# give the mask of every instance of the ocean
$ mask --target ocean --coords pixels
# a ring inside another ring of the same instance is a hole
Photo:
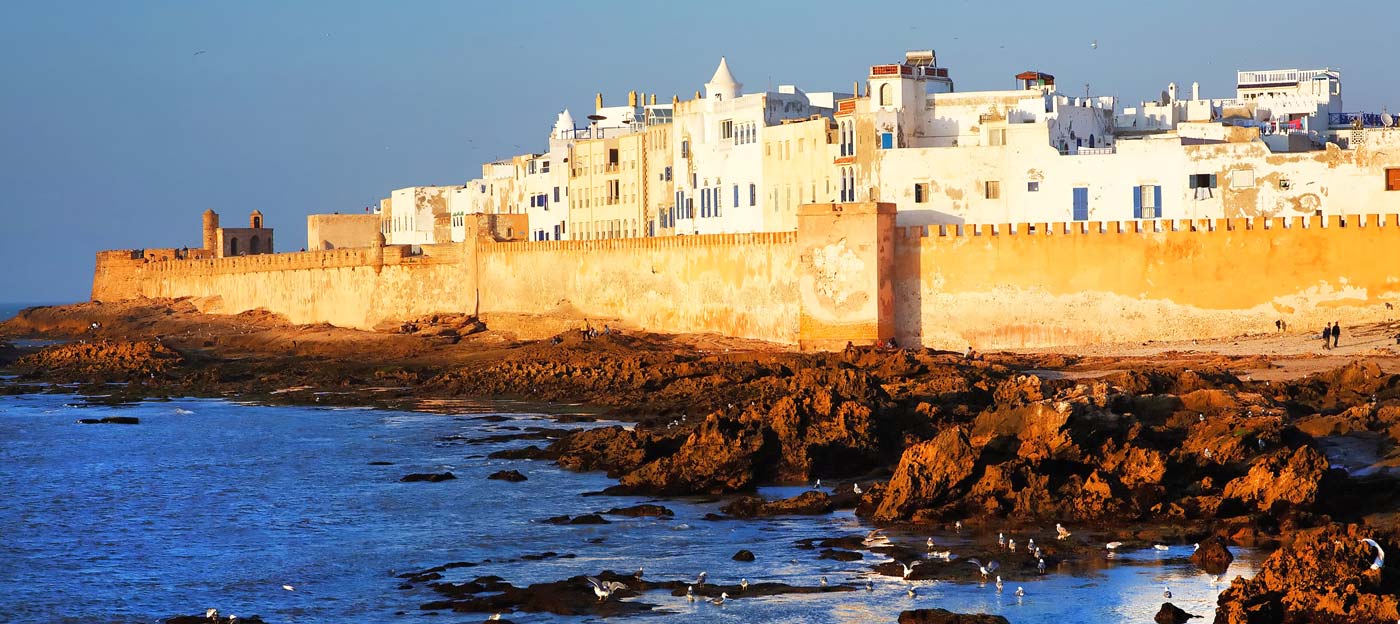
[[[601,473],[570,473],[544,461],[487,459],[487,454],[540,441],[485,439],[537,427],[587,427],[595,424],[561,424],[513,406],[489,404],[448,414],[255,405],[222,400],[187,399],[122,406],[86,406],[74,395],[0,396],[0,622],[149,622],[217,607],[223,614],[261,615],[269,622],[479,622],[492,614],[443,612],[425,621],[418,605],[441,598],[422,583],[403,590],[398,574],[457,561],[496,562],[445,571],[443,581],[458,582],[495,574],[518,586],[610,570],[629,573],[644,564],[647,579],[683,580],[706,570],[712,582],[777,581],[813,587],[824,574],[834,583],[874,584],[873,591],[732,599],[721,607],[652,591],[639,597],[671,615],[608,619],[641,622],[893,622],[904,609],[928,607],[1006,615],[1012,623],[1150,622],[1170,584],[1175,605],[1210,619],[1217,596],[1229,583],[1213,583],[1188,563],[1190,544],[1172,544],[1169,552],[1135,551],[1087,568],[1007,580],[1006,590],[974,582],[916,581],[918,598],[906,596],[907,583],[869,571],[884,556],[866,552],[864,561],[843,562],[818,558],[819,551],[796,548],[802,538],[859,535],[871,528],[850,513],[744,521],[706,521],[724,501],[585,496],[615,483]],[[670,519],[613,517],[610,525],[554,525],[542,519],[644,503],[657,502],[676,512]],[[439,483],[400,483],[406,473],[453,471],[458,479]],[[591,619],[507,612],[503,617],[518,622],[579,622]],[[77,418],[138,416],[139,425],[77,425]],[[993,536],[934,534],[940,545],[953,549]],[[1230,573],[1251,575],[1259,554],[1244,549]],[[485,479],[490,472],[515,469],[529,477],[519,484]],[[893,540],[921,548],[928,533],[888,532]],[[574,556],[520,562],[521,555],[548,551]],[[805,487],[762,488],[768,497],[793,496]],[[730,559],[740,547],[754,551],[757,561],[741,564]],[[1025,598],[1013,596],[1015,586],[1025,586]]]

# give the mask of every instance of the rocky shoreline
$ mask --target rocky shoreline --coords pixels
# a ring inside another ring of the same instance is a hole
[[[1392,552],[1400,546],[1400,378],[1365,360],[1287,381],[1255,381],[1240,371],[1269,366],[1260,358],[1180,354],[1154,359],[1099,359],[1062,355],[989,354],[978,359],[927,350],[801,354],[712,339],[622,333],[589,338],[569,331],[552,340],[518,342],[469,320],[472,332],[439,330],[462,319],[418,319],[383,333],[294,325],[260,312],[217,318],[198,314],[187,301],[143,301],[30,309],[0,326],[0,337],[38,337],[68,342],[32,349],[0,348],[0,365],[17,376],[0,385],[5,393],[77,391],[94,401],[119,402],[171,396],[233,396],[272,403],[336,404],[429,409],[436,403],[502,397],[551,404],[573,413],[583,403],[636,426],[534,434],[541,444],[509,453],[578,470],[606,471],[618,483],[605,493],[663,496],[746,494],[759,484],[827,484],[838,493],[783,501],[738,498],[724,509],[728,518],[850,509],[877,525],[1012,533],[1039,545],[1047,562],[1101,555],[1105,541],[1143,549],[1161,541],[1277,547],[1254,579],[1235,579],[1221,597],[1216,623],[1393,621],[1400,618],[1400,579],[1393,568],[1372,569],[1368,538]],[[476,593],[515,596],[525,605],[538,593],[482,578],[469,587],[440,588],[449,609],[477,603]],[[1036,557],[1003,555],[1004,564],[1034,575]],[[972,575],[972,566],[928,566],[924,574]],[[834,556],[862,549],[829,544]],[[587,600],[586,584],[567,580]],[[1058,540],[1057,522],[1072,534]]]

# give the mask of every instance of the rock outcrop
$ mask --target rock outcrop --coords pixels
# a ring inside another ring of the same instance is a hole
[[[1355,622],[1392,622],[1400,620],[1400,574],[1390,569],[1372,569],[1376,552],[1361,539],[1377,537],[1364,528],[1354,525],[1330,525],[1321,529],[1306,532],[1295,541],[1270,555],[1252,579],[1236,578],[1220,596],[1215,624],[1303,623],[1337,624]],[[1400,542],[1384,537],[1376,540],[1392,553]]]

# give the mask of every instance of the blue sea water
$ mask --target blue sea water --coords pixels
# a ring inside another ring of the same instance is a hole
[[[190,399],[122,407],[72,407],[75,397],[60,395],[0,396],[0,622],[150,622],[215,606],[225,613],[259,614],[271,622],[479,622],[491,614],[425,613],[417,605],[439,598],[425,587],[399,591],[396,574],[456,561],[504,560],[549,550],[577,557],[488,565],[445,572],[452,582],[494,573],[519,586],[605,570],[630,571],[644,564],[648,579],[687,579],[704,569],[714,582],[775,581],[814,586],[821,574],[836,582],[875,583],[875,591],[730,600],[721,607],[653,592],[637,599],[659,605],[674,615],[611,620],[692,622],[893,622],[900,610],[922,607],[1003,614],[1013,623],[1148,622],[1161,604],[1163,584],[1172,586],[1173,603],[1208,619],[1224,583],[1213,583],[1186,562],[1191,546],[1128,553],[1105,565],[1031,578],[1008,578],[1005,594],[978,583],[918,582],[919,598],[908,599],[904,582],[868,572],[875,560],[836,563],[794,546],[797,539],[859,533],[868,529],[849,513],[748,522],[710,522],[700,519],[723,503],[682,500],[659,501],[677,513],[673,519],[619,518],[604,526],[558,526],[539,520],[649,501],[641,497],[582,497],[614,483],[601,474],[565,472],[546,462],[486,460],[488,452],[531,444],[527,440],[470,444],[441,440],[446,436],[478,437],[520,432],[525,426],[570,427],[513,406],[481,405],[446,414],[247,405],[228,401]],[[440,483],[399,483],[405,473],[452,470],[459,479]],[[140,425],[79,425],[75,420],[111,415],[138,416]],[[518,613],[504,616],[517,622],[575,622],[589,619]],[[517,484],[485,479],[503,468],[521,470],[530,480]],[[1258,553],[1244,551],[1230,573],[1250,575]],[[729,559],[739,547],[754,551],[758,561],[738,564]],[[925,535],[895,533],[892,538],[922,545]],[[801,488],[769,488],[766,496],[792,495]],[[480,418],[493,411],[510,417],[502,423]],[[955,550],[963,536],[938,535]],[[1011,594],[1018,584],[1027,590],[1023,600]]]

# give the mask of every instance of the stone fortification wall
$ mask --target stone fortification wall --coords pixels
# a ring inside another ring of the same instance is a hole
[[[1165,221],[1093,222],[1062,223],[1009,226],[898,228],[896,239],[896,335],[901,342],[959,349],[970,346],[981,349],[1204,338],[1273,331],[1275,321],[1282,318],[1294,329],[1320,330],[1329,320],[1347,325],[1386,318],[1384,303],[1400,301],[1400,232],[1395,215],[1354,215],[1350,216]]]
[[[1386,318],[1385,303],[1400,301],[1400,225],[1394,215],[1208,220],[899,228],[868,204],[836,219],[833,205],[799,218],[799,232],[553,242],[500,242],[474,235],[461,244],[425,245],[417,255],[407,245],[212,259],[171,259],[137,250],[98,253],[92,298],[194,297],[202,310],[226,314],[263,307],[299,323],[324,322],[358,328],[439,312],[476,312],[500,328],[493,317],[583,320],[661,332],[709,332],[819,348],[872,343],[893,333],[900,345],[987,349],[1220,337],[1273,330],[1275,320],[1285,319],[1292,328],[1314,330],[1335,319],[1349,325]],[[539,322],[534,331],[555,331],[564,324]]]
[[[598,241],[527,242],[498,243],[472,235],[466,243],[422,246],[423,255],[409,255],[410,246],[390,246],[200,260],[149,261],[130,251],[99,252],[93,290],[94,301],[144,297],[194,297],[201,311],[225,314],[263,307],[299,323],[325,322],[357,329],[438,312],[478,313],[490,319],[491,315],[540,315],[605,324],[619,321],[626,327],[664,332],[711,332],[783,342],[795,342],[797,329],[796,258],[793,232]]]
[[[798,312],[797,278],[799,271],[794,232],[582,241],[486,243],[479,249],[482,313],[543,314],[572,319],[620,319],[633,328],[664,332],[709,332],[788,343],[797,342]]]

